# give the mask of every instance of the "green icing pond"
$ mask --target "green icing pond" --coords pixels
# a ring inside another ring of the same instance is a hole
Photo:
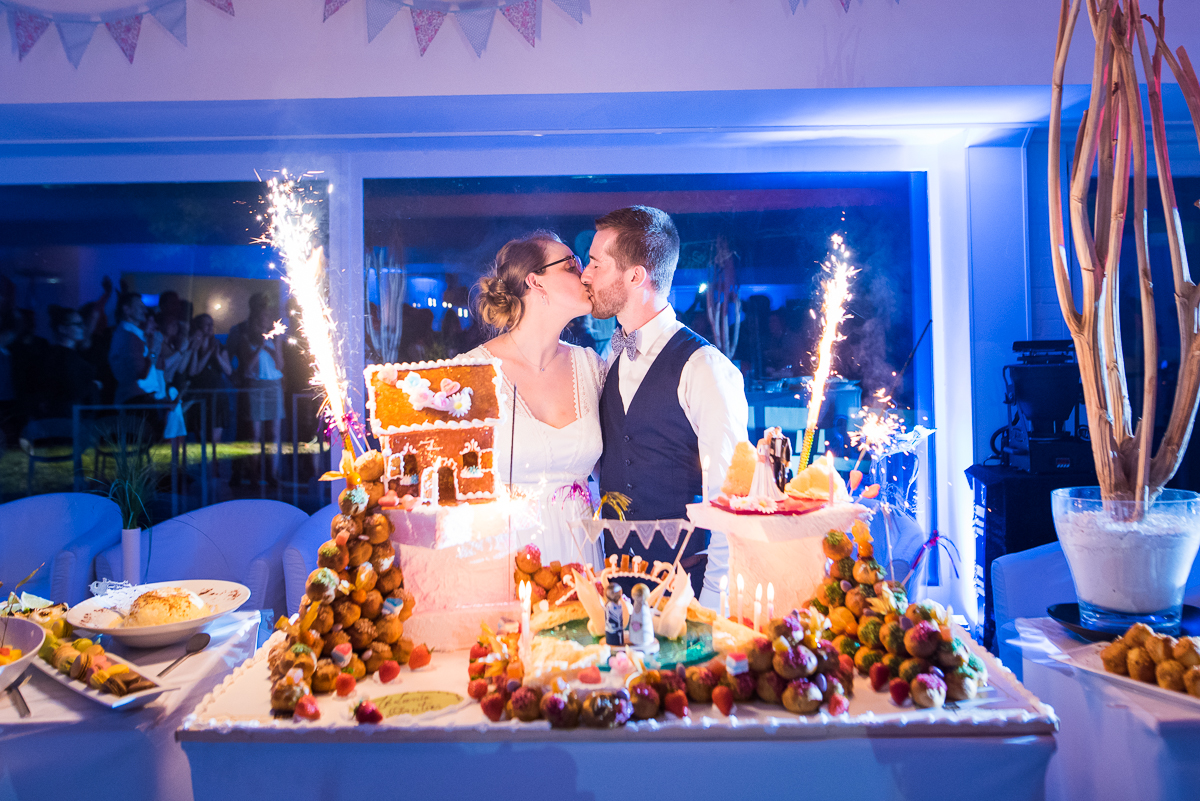
[[[712,630],[709,624],[688,620],[686,635],[678,640],[669,640],[658,636],[660,650],[654,657],[662,668],[671,669],[680,663],[688,665],[709,661],[715,654],[712,644]],[[591,635],[587,630],[587,619],[582,619],[569,622],[550,629],[541,630],[538,634],[576,642],[582,645],[590,645],[600,642],[602,638]],[[607,671],[607,665],[600,668]]]

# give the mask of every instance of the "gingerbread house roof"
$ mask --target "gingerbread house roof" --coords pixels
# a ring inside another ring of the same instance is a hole
[[[368,398],[367,407],[373,433],[378,437],[419,430],[473,427],[498,424],[504,407],[501,378],[494,359],[459,359],[368,366],[365,371]]]

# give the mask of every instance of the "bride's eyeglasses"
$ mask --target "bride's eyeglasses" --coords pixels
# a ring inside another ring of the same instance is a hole
[[[583,270],[581,260],[573,253],[568,256],[542,266],[534,272],[541,273],[548,268],[566,262],[574,262],[568,269],[573,269],[576,274],[581,274]]]

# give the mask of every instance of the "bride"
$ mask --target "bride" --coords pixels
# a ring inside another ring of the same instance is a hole
[[[598,410],[604,375],[603,363],[594,351],[564,343],[558,337],[572,319],[590,313],[593,305],[581,279],[581,262],[556,234],[541,230],[507,243],[497,254],[491,273],[479,280],[478,311],[482,320],[500,333],[496,337],[465,355],[498,359],[508,402],[515,403],[515,424],[497,426],[492,454],[497,478],[536,505],[538,524],[516,530],[516,548],[531,542],[541,548],[543,565],[553,561],[601,564],[601,546],[571,532],[573,522],[593,514],[587,481],[603,450]]]

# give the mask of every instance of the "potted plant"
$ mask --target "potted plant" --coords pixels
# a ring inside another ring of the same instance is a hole
[[[1166,62],[1184,94],[1198,134],[1200,130],[1200,84],[1183,47],[1173,53],[1164,40],[1163,2],[1159,1],[1157,19],[1142,15],[1137,0],[1062,0],[1053,78],[1048,167],[1052,257],[1059,301],[1076,350],[1099,486],[1056,490],[1052,500],[1056,528],[1075,581],[1082,621],[1091,628],[1118,631],[1139,620],[1163,631],[1178,630],[1184,585],[1200,543],[1200,495],[1163,488],[1178,468],[1190,437],[1200,391],[1200,332],[1196,327],[1200,289],[1189,274],[1170,167],[1161,90],[1162,64]],[[1148,164],[1146,125],[1138,72],[1139,63],[1147,86],[1151,140],[1171,259],[1181,359],[1169,418],[1158,448],[1153,449],[1159,361],[1147,225]],[[1091,100],[1079,128],[1069,175],[1069,206],[1072,245],[1080,264],[1079,286],[1073,285],[1067,258],[1060,173],[1063,84],[1068,54],[1082,4],[1095,40]],[[1131,223],[1136,254],[1144,357],[1142,401],[1138,416],[1131,407],[1121,339],[1119,275],[1120,253],[1127,218]],[[1087,200],[1094,171],[1096,175],[1094,208]]]
[[[103,438],[105,447],[111,448],[114,462],[114,476],[103,493],[120,508],[122,523],[122,559],[124,580],[135,585],[141,583],[144,575],[141,566],[141,543],[143,526],[147,534],[147,571],[152,547],[152,519],[150,510],[157,491],[158,478],[149,454],[151,438],[145,422],[140,417],[133,420],[122,415]]]

